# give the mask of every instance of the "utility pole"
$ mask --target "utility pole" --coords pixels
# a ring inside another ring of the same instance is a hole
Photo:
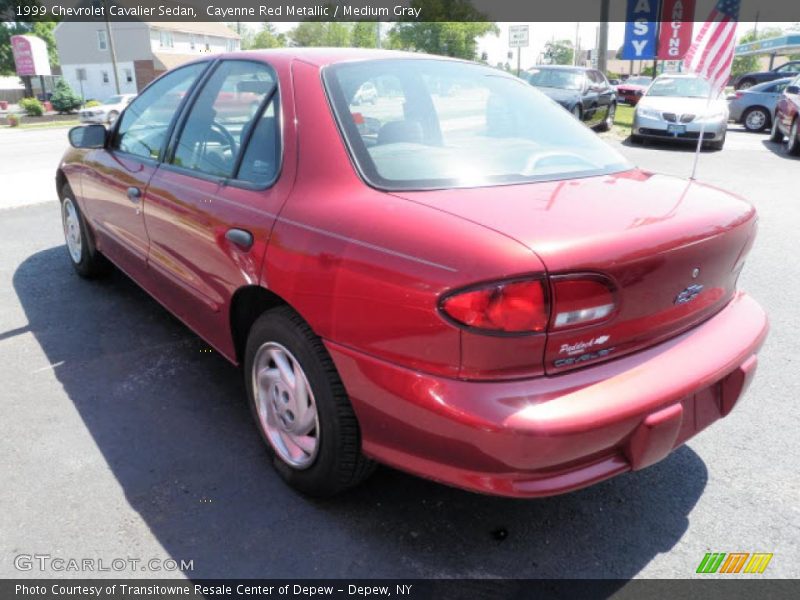
[[[573,66],[578,66],[579,61],[580,43],[579,31],[580,29],[580,22],[576,22],[575,41],[574,47],[574,51]]]
[[[104,0],[103,4],[104,8],[105,23],[109,49],[116,92],[117,96],[121,93],[117,65],[115,46],[112,34],[108,12],[108,8],[107,4]]]
[[[610,9],[610,0],[601,0],[600,17],[600,24],[598,44],[597,70],[605,74],[607,70],[608,38],[608,34]]]

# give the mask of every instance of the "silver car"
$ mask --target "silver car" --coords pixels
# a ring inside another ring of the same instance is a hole
[[[670,140],[697,143],[702,128],[704,145],[716,149],[722,149],[725,141],[729,113],[726,100],[722,98],[713,98],[709,100],[709,83],[703,79],[691,74],[663,74],[656,78],[636,105],[631,136],[632,142],[640,142],[646,139]]]
[[[79,120],[83,123],[89,123],[112,124],[124,109],[136,96],[136,94],[119,94],[111,97],[101,104],[97,106],[86,108],[79,111]]]
[[[765,82],[751,87],[745,90],[738,91],[728,97],[728,104],[731,120],[744,126],[748,131],[757,132],[770,129],[772,117],[775,111],[777,102],[787,85],[794,79],[790,77],[773,81]]]

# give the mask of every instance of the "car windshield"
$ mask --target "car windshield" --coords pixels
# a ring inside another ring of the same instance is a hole
[[[633,77],[635,78],[630,78],[626,81],[625,81],[623,85],[632,85],[645,86],[649,86],[652,81],[652,78],[646,77]]]
[[[710,89],[708,82],[700,78],[694,77],[659,77],[652,84],[647,93],[648,96],[690,97],[703,98],[708,97]]]
[[[584,75],[582,72],[563,69],[533,69],[527,72],[527,79],[531,85],[539,87],[545,87],[575,90],[582,90],[584,83]]]
[[[123,102],[123,96],[118,95],[108,98],[104,103],[104,104],[109,105],[119,104],[119,103]]]
[[[624,158],[542,93],[515,77],[488,67],[452,61],[420,59],[393,59],[342,63],[325,69],[324,78],[341,130],[362,174],[370,184],[383,189],[422,189],[485,186],[606,174],[632,168]],[[357,92],[369,81],[376,91],[367,101]]]

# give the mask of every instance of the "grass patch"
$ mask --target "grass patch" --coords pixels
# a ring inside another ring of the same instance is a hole
[[[71,127],[81,125],[78,119],[72,120],[53,121],[38,123],[22,123],[15,127],[13,129],[22,129],[26,130],[31,129],[43,129],[58,128]],[[12,129],[10,126],[5,126],[4,129]]]
[[[629,129],[632,127],[634,113],[635,107],[625,104],[618,104],[615,117],[615,125]]]

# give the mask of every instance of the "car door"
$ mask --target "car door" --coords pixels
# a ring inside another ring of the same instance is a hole
[[[783,133],[788,135],[793,120],[798,112],[798,106],[800,106],[800,95],[796,94],[790,94],[789,91],[797,88],[800,84],[800,76],[797,76],[784,90],[783,94],[778,98],[775,114],[779,128]]]
[[[232,59],[219,61],[195,95],[177,125],[165,159],[152,178],[145,213],[145,220],[150,239],[149,264],[159,300],[217,349],[231,356],[229,302],[235,291],[242,286],[258,283],[261,264],[275,218],[288,194],[293,177],[287,177],[277,184],[281,165],[280,100],[276,71],[265,62]]]
[[[145,202],[147,187],[156,168],[167,139],[170,126],[185,95],[206,67],[207,63],[196,63],[176,70],[157,80],[129,105],[113,129],[106,148],[93,151],[87,155],[82,183],[82,196],[85,212],[95,233],[98,248],[109,258],[130,275],[140,281],[145,277],[148,241],[142,209]]]

